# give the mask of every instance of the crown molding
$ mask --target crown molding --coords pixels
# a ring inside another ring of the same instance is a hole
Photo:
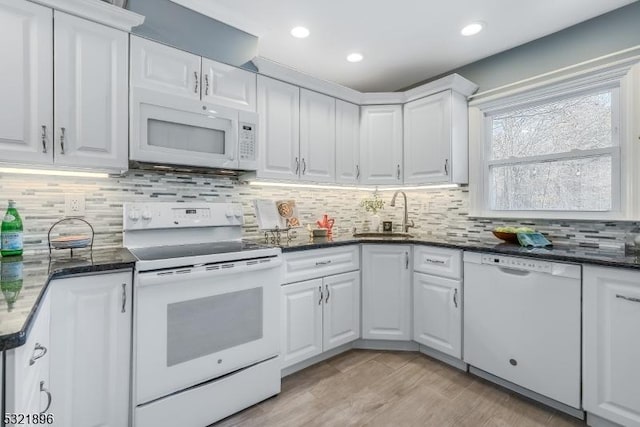
[[[258,73],[273,78],[305,88],[325,94],[359,105],[377,105],[402,104],[446,90],[452,90],[467,97],[478,89],[478,85],[457,74],[453,74],[417,87],[404,92],[368,92],[364,93],[341,85],[314,77],[271,60],[257,56],[252,61],[258,69]]]
[[[128,32],[130,32],[133,27],[141,25],[145,20],[144,16],[99,0],[28,0],[34,3],[40,4],[51,8],[60,11],[83,18],[111,27]]]

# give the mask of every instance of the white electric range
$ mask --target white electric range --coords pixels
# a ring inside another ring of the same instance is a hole
[[[133,203],[124,205],[124,245],[137,257],[134,287],[134,308],[133,419],[135,427],[184,426],[205,426],[278,393],[280,389],[279,334],[279,290],[282,279],[281,249],[241,240],[243,218],[241,205],[231,203],[157,203]]]

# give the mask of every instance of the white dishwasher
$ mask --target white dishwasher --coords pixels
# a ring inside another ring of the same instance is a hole
[[[581,408],[581,269],[580,265],[559,263],[540,260],[469,252],[464,252],[465,295],[464,300],[464,341],[463,360],[472,366],[521,387],[573,408]]]

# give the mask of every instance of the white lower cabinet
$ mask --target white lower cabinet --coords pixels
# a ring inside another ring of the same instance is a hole
[[[51,335],[55,345],[51,350],[51,390],[53,401],[50,412],[55,414],[56,425],[71,427],[99,426],[108,427],[129,426],[130,415],[129,406],[132,315],[131,308],[132,274],[131,270],[104,274],[57,279],[50,284],[51,312]]]
[[[583,272],[583,406],[587,412],[627,427],[640,427],[640,371],[637,366],[640,356],[640,341],[638,337],[638,328],[640,324],[640,272],[611,268],[585,266]]]
[[[306,281],[285,285],[281,287],[281,350],[282,368],[287,367],[314,356],[322,352],[322,279],[314,279]]]
[[[25,344],[21,346],[6,352],[6,369],[5,374],[6,388],[5,413],[14,414],[22,414],[32,416],[36,414],[54,413],[51,408],[52,394],[50,390],[50,335],[49,331],[50,313],[50,300],[45,294],[42,299]],[[10,417],[8,425],[33,425],[37,424],[18,419],[14,423]]]
[[[462,285],[461,281],[432,276],[421,273],[414,273],[413,283],[414,341],[431,348],[456,358],[462,358]]]
[[[281,350],[282,368],[289,367],[326,351],[360,338],[360,275],[358,271],[346,273],[284,285],[281,289]]]
[[[410,263],[411,245],[387,245],[363,245],[362,252],[363,279],[362,284],[362,339],[398,340],[407,341],[411,339],[411,276]]]

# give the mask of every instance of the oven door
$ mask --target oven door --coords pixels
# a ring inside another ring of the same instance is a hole
[[[272,257],[253,260],[238,261],[180,269],[137,273],[135,301],[136,399],[138,405],[213,379],[278,355],[279,351],[279,292],[281,280],[281,257]]]
[[[172,164],[217,168],[238,169],[238,112],[232,109],[137,88],[132,91],[132,113],[130,147],[130,156],[132,160],[144,162]]]

